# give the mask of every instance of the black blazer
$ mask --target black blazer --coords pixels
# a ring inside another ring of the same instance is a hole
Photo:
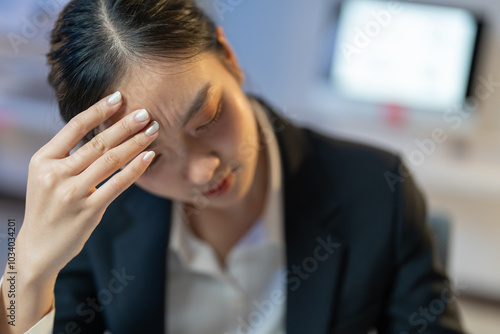
[[[287,280],[286,323],[287,334],[366,333],[372,328],[377,328],[379,333],[463,333],[457,316],[456,305],[447,277],[435,260],[429,231],[426,226],[424,201],[411,178],[401,170],[401,162],[396,156],[373,148],[330,138],[308,129],[294,126],[266,106],[266,111],[277,136],[283,171],[285,235],[288,273]],[[164,333],[167,255],[172,201],[156,197],[133,185],[113,202],[80,254],[63,269],[58,277],[55,290],[56,306],[55,333],[101,333],[108,328],[113,334],[144,333]]]

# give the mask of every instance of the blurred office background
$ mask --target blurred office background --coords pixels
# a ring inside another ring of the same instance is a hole
[[[432,0],[433,7],[422,6],[421,1],[399,2],[317,0],[311,1],[289,0],[204,0],[199,2],[225,30],[247,75],[246,90],[266,98],[280,112],[294,123],[312,128],[330,135],[368,143],[400,154],[427,198],[429,211],[450,221],[447,250],[449,276],[459,292],[459,305],[466,327],[472,333],[491,334],[500,332],[500,150],[500,70],[497,65],[500,54],[500,2],[488,0]],[[7,218],[15,218],[19,227],[22,223],[28,164],[31,156],[64,125],[58,118],[57,104],[46,82],[47,68],[45,62],[50,28],[66,0],[0,1],[0,265],[5,263]]]

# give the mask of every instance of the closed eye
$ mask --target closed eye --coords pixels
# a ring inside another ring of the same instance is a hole
[[[212,119],[209,123],[197,129],[200,130],[204,130],[208,129],[217,123],[220,118],[222,111],[222,104],[223,103],[219,102],[216,113]]]

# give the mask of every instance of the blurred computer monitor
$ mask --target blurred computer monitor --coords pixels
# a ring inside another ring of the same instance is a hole
[[[343,2],[339,10],[334,42],[333,56],[329,65],[328,79],[336,95],[348,100],[372,103],[379,105],[397,105],[407,109],[443,112],[454,106],[463,104],[472,92],[472,79],[476,63],[481,22],[474,14],[467,10],[459,8],[395,1],[349,0]]]

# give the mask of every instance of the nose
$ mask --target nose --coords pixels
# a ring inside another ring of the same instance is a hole
[[[192,157],[189,161],[187,166],[186,175],[187,181],[193,184],[197,185],[201,185],[205,184],[211,180],[216,170],[220,164],[220,159],[213,155],[204,156]]]

